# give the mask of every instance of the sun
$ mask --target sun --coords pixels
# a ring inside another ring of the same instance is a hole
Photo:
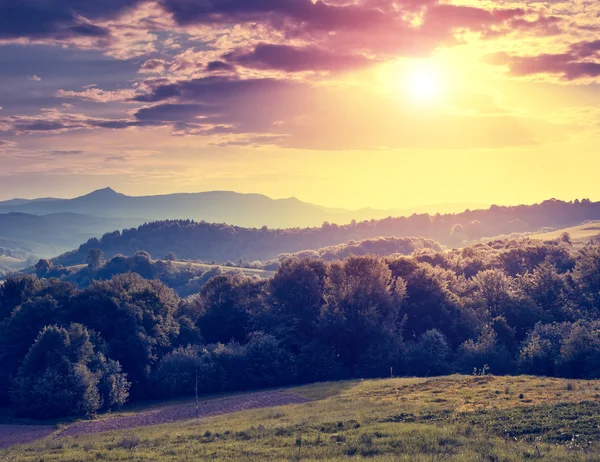
[[[434,62],[426,60],[412,61],[405,69],[403,86],[405,91],[410,98],[418,102],[432,102],[437,100],[442,91],[442,81],[440,68]]]

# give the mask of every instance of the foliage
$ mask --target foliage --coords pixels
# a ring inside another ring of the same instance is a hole
[[[85,364],[92,375],[81,372],[78,361],[69,359],[61,370],[40,367],[40,377],[47,373],[48,394],[62,383],[86,383],[99,394],[101,403],[123,403],[124,373],[131,382],[131,398],[174,397],[194,393],[197,378],[202,393],[249,389],[345,378],[387,377],[391,375],[430,376],[458,372],[488,371],[492,374],[524,373],[573,378],[600,378],[600,319],[597,277],[600,253],[594,245],[576,250],[565,239],[547,242],[517,241],[492,241],[445,253],[425,248],[410,256],[351,256],[341,262],[294,258],[283,261],[271,280],[259,280],[240,273],[211,273],[196,295],[182,300],[158,278],[171,273],[174,262],[153,261],[147,252],[137,251],[133,257],[115,256],[95,272],[136,269],[80,288],[60,279],[10,276],[0,290],[0,302],[4,318],[0,323],[0,397],[6,404],[11,383],[21,383],[25,389],[33,390],[31,375],[22,371],[30,350],[47,325],[65,329],[75,322],[89,331],[98,359]],[[94,382],[99,369],[110,371],[109,380]],[[80,407],[79,414],[97,409],[91,397],[89,407]],[[59,342],[56,355],[70,358]],[[46,415],[59,414],[53,407]]]
[[[68,330],[55,326],[51,326],[44,328],[24,359],[15,380],[12,390],[12,398],[20,414],[24,416],[36,418],[52,418],[66,416],[90,416],[100,409],[108,409],[121,406],[127,398],[129,385],[117,362],[106,359],[94,346],[90,335],[86,328],[78,324],[72,324]]]

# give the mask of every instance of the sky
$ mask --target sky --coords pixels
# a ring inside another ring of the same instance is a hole
[[[600,200],[597,173],[600,167],[600,4],[597,0],[543,1],[464,0],[110,0],[0,0],[0,200],[16,197],[73,197],[107,186],[130,195],[227,190],[262,193],[275,198],[294,197],[325,206],[351,208],[400,208],[441,203],[515,204],[539,202],[551,198]]]

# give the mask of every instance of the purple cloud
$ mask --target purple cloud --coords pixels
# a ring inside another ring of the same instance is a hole
[[[281,70],[287,72],[318,71],[339,71],[363,67],[375,62],[361,55],[348,55],[338,54],[312,46],[303,48],[284,45],[259,44],[252,51],[240,50],[223,55],[224,60],[247,68]]]
[[[140,3],[142,0],[110,0],[100,1],[64,0],[52,0],[40,1],[30,0],[8,1],[4,0],[1,5],[0,24],[0,37],[5,39],[28,38],[38,39],[43,38],[63,38],[71,36],[96,37],[107,37],[109,33],[107,29],[95,25],[89,21],[113,18]]]
[[[572,81],[587,78],[600,77],[600,40],[588,42],[573,43],[565,53],[557,54],[542,54],[535,56],[515,56],[504,53],[499,53],[490,57],[492,63],[508,66],[510,74],[516,76],[527,76],[541,74],[555,74],[568,81]]]

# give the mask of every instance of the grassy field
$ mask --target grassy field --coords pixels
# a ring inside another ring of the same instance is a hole
[[[43,440],[33,444],[0,451],[0,460],[37,461],[90,461],[94,460],[179,461],[219,460],[296,461],[331,460],[416,461],[512,461],[536,459],[547,461],[600,461],[600,382],[524,377],[482,377],[453,376],[443,378],[374,380],[318,384],[285,390],[312,400],[305,404],[247,411],[203,419],[81,437]]]
[[[269,271],[265,270],[244,268],[230,267],[219,265],[213,265],[203,264],[191,262],[184,262],[176,261],[172,264],[177,268],[184,268],[190,265],[195,269],[200,269],[204,271],[208,271],[216,267],[220,267],[223,272],[234,271],[239,270],[244,274],[248,276],[257,276],[263,278],[268,278],[272,277],[275,273],[275,271]]]
[[[251,277],[270,278],[275,274],[275,271],[270,271],[266,270],[243,268],[231,267],[220,265],[212,265],[193,262],[177,261],[173,261],[172,263],[175,268],[179,270],[184,269],[189,266],[196,270],[208,271],[215,268],[219,267],[224,273],[232,271],[240,271],[244,274]],[[74,265],[67,267],[70,271],[78,271],[88,266],[84,264]],[[153,260],[154,264],[157,260]]]
[[[569,233],[574,244],[583,244],[587,243],[592,239],[600,241],[600,221],[593,221],[595,222],[590,222],[580,225],[574,227],[556,230],[551,232],[535,234],[528,236],[533,239],[544,240],[551,240],[559,238],[565,232]]]

